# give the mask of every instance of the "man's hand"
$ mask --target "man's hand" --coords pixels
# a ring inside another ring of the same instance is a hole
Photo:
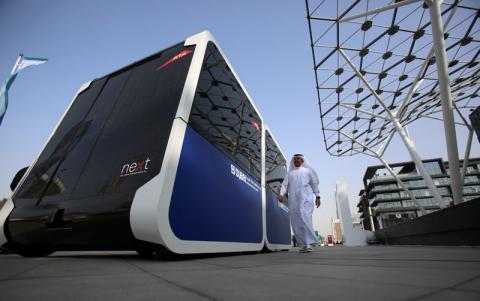
[[[321,203],[319,195],[318,197],[316,197],[315,202],[317,209],[319,207]]]
[[[278,201],[281,203],[284,203],[285,199],[285,196],[281,195],[278,197]]]

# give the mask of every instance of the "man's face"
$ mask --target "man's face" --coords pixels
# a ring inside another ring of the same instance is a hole
[[[303,163],[304,162],[303,158],[299,157],[295,157],[293,158],[294,166],[296,167],[300,167]]]

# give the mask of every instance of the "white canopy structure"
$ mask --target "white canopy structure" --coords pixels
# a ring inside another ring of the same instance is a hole
[[[395,133],[399,134],[418,170],[440,206],[444,206],[442,199],[405,129],[407,125],[421,118],[428,118],[442,121],[444,126],[454,204],[462,202],[462,186],[471,145],[473,130],[464,115],[479,106],[480,74],[479,62],[480,46],[480,1],[407,0],[399,1],[375,0],[306,0],[307,14],[325,147],[331,155],[338,156],[365,154],[379,159],[396,179],[399,184],[423,212],[423,208],[382,157]],[[460,170],[455,124],[466,125],[470,130],[462,174]]]

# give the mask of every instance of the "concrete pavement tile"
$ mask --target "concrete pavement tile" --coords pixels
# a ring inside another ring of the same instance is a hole
[[[172,281],[193,289],[207,293],[216,299],[225,300],[289,300],[317,298],[339,300],[403,300],[432,292],[434,290],[427,288],[386,284],[379,285],[350,280],[325,279],[313,277],[302,277],[278,274],[269,274],[241,269],[231,269],[214,271],[170,273],[163,276]]]
[[[451,247],[429,246],[381,246],[379,250],[373,250],[371,251],[377,253],[375,257],[378,258],[383,258],[398,257],[404,260],[429,260],[433,261],[436,260],[440,261],[444,260],[473,261],[480,261],[480,248],[476,247]]]
[[[53,277],[76,276],[110,275],[135,273],[139,271],[130,264],[124,261],[119,260],[105,259],[101,257],[97,258],[84,259],[80,259],[73,257],[67,258],[44,257],[46,258],[27,259],[42,263],[42,264],[23,273],[14,278],[30,278]]]
[[[132,275],[88,276],[76,277],[66,277],[43,279],[2,281],[0,284],[1,300],[13,300],[17,301],[28,300],[120,300],[206,300],[211,299],[206,296],[180,287],[147,274],[134,274]]]
[[[449,271],[447,278],[443,273],[444,270],[431,271],[433,270],[425,270],[419,267],[413,269],[409,268],[398,268],[394,269],[390,268],[361,266],[345,266],[306,264],[289,264],[285,265],[278,265],[267,267],[250,268],[249,270],[278,274],[285,274],[295,276],[301,275],[314,277],[345,280],[356,280],[380,284],[391,284],[406,285],[422,287],[441,288],[451,286],[477,275],[478,271],[471,270],[457,271]]]
[[[300,254],[294,250],[290,252],[277,252],[268,254],[197,257],[179,261],[165,261],[139,258],[134,252],[58,252],[46,258],[25,258],[13,255],[0,255],[0,300],[32,300],[55,299],[68,300],[113,298],[117,300],[197,299],[201,298],[225,300],[254,299],[278,299],[282,300],[324,298],[339,300],[412,300],[439,295],[452,291],[462,297],[469,298],[479,290],[478,275],[480,259],[480,248],[448,248],[376,246],[354,248],[337,247],[331,248],[316,248],[312,254]]]
[[[176,261],[161,261],[153,259],[138,261],[140,260],[130,260],[129,263],[137,267],[150,272],[157,272],[157,273],[173,271],[193,271],[210,270],[214,270],[222,267],[201,262],[196,260]]]
[[[286,256],[288,257],[291,252],[274,252],[272,253],[258,253],[242,255],[238,255],[215,257],[210,257],[197,259],[198,261],[210,264],[220,265],[224,265],[229,267],[246,266],[254,266],[260,263],[269,262],[273,262],[277,261]]]
[[[428,294],[425,296],[413,300],[430,301],[441,301],[445,300],[445,301],[449,300],[462,301],[476,301],[480,300],[480,294],[478,293],[460,291],[450,290],[441,290],[443,291],[436,292],[432,294]]]
[[[18,275],[24,274],[25,273],[44,264],[44,262],[40,260],[31,258],[29,259],[25,258],[15,255],[1,255],[0,258],[1,262],[0,267],[0,281],[5,279],[9,279]]]
[[[480,271],[480,262],[472,261],[467,262],[465,261],[441,261],[419,260],[405,260],[393,258],[391,259],[381,259],[373,260],[375,259],[351,258],[341,258],[331,259],[316,258],[309,262],[316,264],[328,265],[343,266],[363,266],[370,267],[399,268],[416,268],[420,266],[424,269],[443,269],[448,266],[448,270],[463,270],[475,267]]]
[[[480,293],[480,276],[472,280],[462,284],[455,287],[457,289],[461,289],[476,292]]]

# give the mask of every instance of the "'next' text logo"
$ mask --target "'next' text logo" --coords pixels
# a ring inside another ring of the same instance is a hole
[[[151,161],[148,157],[146,160],[142,160],[133,162],[128,164],[124,164],[121,171],[120,177],[128,176],[137,174],[146,173],[148,169],[148,163]]]

